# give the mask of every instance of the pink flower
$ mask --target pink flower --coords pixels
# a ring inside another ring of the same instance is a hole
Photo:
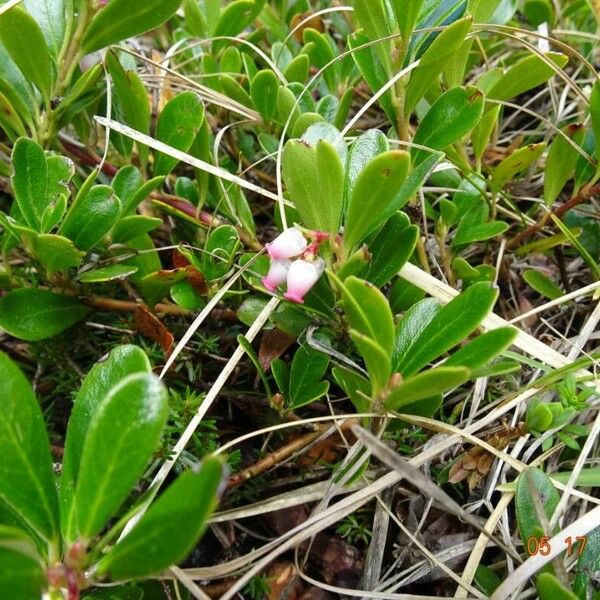
[[[286,281],[291,262],[290,260],[285,259],[283,260],[271,260],[270,266],[268,274],[261,280],[265,288],[272,292],[276,291],[278,287]]]
[[[273,242],[265,245],[268,253],[271,258],[277,260],[288,259],[296,257],[303,253],[307,247],[308,243],[302,233],[297,229],[293,227],[284,230]]]
[[[287,300],[298,303],[303,303],[304,297],[319,279],[323,272],[325,267],[325,262],[321,258],[317,258],[312,261],[300,259],[294,261],[289,268],[287,279],[287,291],[284,296]]]

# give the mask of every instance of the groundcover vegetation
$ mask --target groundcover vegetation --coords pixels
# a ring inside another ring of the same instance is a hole
[[[600,255],[600,4],[593,0],[146,0],[3,0],[0,10],[0,596],[8,600],[161,599],[494,598],[588,599],[600,597],[598,346]]]

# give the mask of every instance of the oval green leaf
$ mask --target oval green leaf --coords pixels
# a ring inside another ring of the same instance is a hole
[[[98,568],[100,574],[108,573],[114,579],[125,579],[145,577],[163,570],[182,561],[194,547],[205,529],[209,517],[215,508],[221,491],[224,472],[223,463],[217,458],[208,458],[203,463],[200,472],[186,471],[155,501],[132,531],[121,541],[115,545],[101,561]]]
[[[4,354],[0,352],[0,407],[2,411],[0,422],[0,501],[38,536],[47,544],[58,544],[58,506],[49,441],[40,407],[29,383],[15,363]],[[0,558],[0,572],[4,562]],[[0,534],[0,550],[2,547],[2,538]]]
[[[83,445],[73,505],[79,535],[89,540],[100,531],[119,508],[132,488],[141,476],[158,442],[168,414],[167,392],[157,376],[147,373],[136,373],[126,377],[110,391],[95,409],[88,427]]]
[[[142,2],[132,2],[128,0],[112,0],[97,13],[86,30],[81,43],[81,51],[86,54],[96,51],[159,26],[173,16],[181,4],[181,0],[146,0]]]
[[[84,318],[88,310],[85,306],[74,299],[63,295],[40,289],[22,288],[10,292],[0,299],[0,327],[16,338],[28,341],[38,341],[55,336]]]

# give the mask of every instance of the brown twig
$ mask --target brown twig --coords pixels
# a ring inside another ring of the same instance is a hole
[[[249,467],[231,476],[228,482],[227,489],[231,489],[240,485],[246,481],[264,473],[311,444],[324,434],[327,428],[321,428],[317,431],[311,432],[293,440],[284,446],[273,452]],[[356,419],[349,419],[340,423],[339,430],[348,430],[352,425],[356,424]]]
[[[589,199],[600,192],[600,184],[588,187],[585,187],[577,194],[548,214],[544,215],[540,221],[533,224],[526,229],[516,235],[508,241],[507,248],[513,249],[526,239],[536,234],[539,230],[543,228],[550,219],[550,214],[560,218],[568,211]]]

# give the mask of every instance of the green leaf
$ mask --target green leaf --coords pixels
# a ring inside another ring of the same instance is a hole
[[[350,336],[352,340],[365,362],[371,383],[372,393],[375,396],[388,385],[391,374],[391,363],[389,355],[376,340],[355,330],[351,329]]]
[[[348,396],[359,413],[368,412],[372,409],[370,400],[371,392],[371,386],[368,380],[361,375],[351,370],[340,367],[333,367],[332,374],[337,383]]]
[[[557,135],[549,147],[546,161],[544,177],[544,198],[547,206],[551,206],[558,197],[568,181],[573,177],[580,155],[565,138],[563,135]],[[566,127],[562,130],[564,134],[577,143],[581,143],[583,135],[583,125],[574,124]]]
[[[347,319],[353,329],[370,338],[377,341],[386,353],[391,354],[394,342],[394,327],[393,316],[387,300],[381,291],[369,282],[351,276],[346,279],[342,288],[343,304]]]
[[[368,46],[353,52],[352,56],[357,67],[371,91],[375,93],[381,89],[388,79],[388,76],[385,71],[379,58],[379,53],[373,48]],[[392,99],[391,91],[387,91],[379,98],[379,103],[392,123],[397,123],[396,109]],[[370,40],[363,30],[359,30],[348,36],[348,46],[353,50],[368,44]]]
[[[95,185],[86,194],[79,194],[69,209],[59,230],[59,234],[71,239],[78,248],[86,252],[92,249],[112,228],[117,221],[121,212],[121,203],[115,195],[111,187],[104,185]]]
[[[24,0],[23,5],[27,10],[35,19],[40,27],[47,46],[56,59],[63,45],[64,41],[67,18],[65,7],[65,2],[70,0]]]
[[[424,301],[414,306],[400,322],[396,330],[395,353],[393,364],[393,372],[400,372],[404,377],[408,377],[442,354],[456,345],[475,330],[491,310],[498,296],[498,291],[485,281],[474,284],[447,304],[440,308]],[[407,324],[403,322],[409,317]]]
[[[274,115],[276,106],[277,90],[280,84],[276,76],[272,70],[267,69],[258,72],[251,82],[250,87],[250,94],[253,102],[265,122],[269,122]]]
[[[502,189],[508,183],[512,182],[518,174],[523,173],[527,168],[538,160],[543,153],[546,147],[545,141],[544,143],[530,144],[515,151],[502,161],[493,169],[491,179],[492,187],[498,190]]]
[[[344,238],[344,242],[347,246],[349,252],[353,249],[370,233],[376,225],[382,212],[387,210],[389,205],[406,179],[410,168],[410,155],[406,152],[399,150],[392,150],[378,155],[369,162],[361,172],[358,177],[349,201]]]
[[[592,123],[592,127],[596,141],[595,150],[596,159],[600,160],[600,83],[596,80],[592,89],[592,92],[590,96],[590,114]]]
[[[88,540],[98,534],[118,509],[142,474],[158,442],[168,415],[167,391],[157,377],[148,373],[137,373],[128,376],[110,390],[94,411],[88,427],[83,445],[73,504],[79,535]]]
[[[264,3],[257,0],[237,0],[227,5],[221,14],[214,32],[213,36],[235,36],[245,29],[258,15]]]
[[[404,0],[391,0],[390,4],[391,4],[403,41],[407,44],[410,40],[411,36],[419,17],[419,15],[423,6],[424,0],[412,0],[408,2]]]
[[[169,101],[159,115],[155,138],[166,144],[184,152],[188,151],[201,127],[204,120],[204,107],[198,96],[193,92],[182,92]],[[167,175],[177,163],[177,159],[157,151],[155,156],[154,175]]]
[[[386,400],[385,405],[388,410],[392,410],[401,411],[401,407],[418,401],[427,399],[437,394],[441,394],[457,387],[466,381],[469,377],[470,373],[469,369],[462,367],[454,367],[440,366],[442,367],[433,368],[408,378],[395,387]]]
[[[501,327],[485,333],[479,336],[455,352],[444,364],[446,366],[462,366],[472,370],[478,369],[486,364],[511,345],[517,333],[516,329],[512,327]]]
[[[290,372],[289,387],[289,393],[292,409],[296,409],[309,403],[324,395],[329,390],[329,382],[321,381],[329,363],[329,357],[325,354],[302,344],[295,353]]]
[[[240,104],[254,110],[255,106],[250,96],[243,86],[232,76],[228,74],[221,74],[219,77],[219,82],[225,94]]]
[[[81,44],[82,53],[87,54],[153,29],[157,27],[172,17],[180,6],[182,0],[147,0],[143,2],[133,3],[128,0],[112,0],[96,14],[85,31]]]
[[[414,137],[414,143],[436,150],[441,150],[458,141],[470,132],[479,121],[483,113],[484,97],[481,91],[474,87],[469,86],[451,89],[440,96],[434,103],[424,117]],[[412,154],[414,165],[420,164],[430,154],[426,151],[421,149],[413,149]]]
[[[29,226],[35,230],[39,230],[43,213],[47,206],[48,168],[46,156],[40,145],[32,139],[26,138],[20,138],[14,145],[11,158],[14,172],[11,180],[15,198],[21,213]]]
[[[484,565],[480,564],[475,571],[474,581],[478,588],[487,596],[491,596],[496,589],[501,585],[501,581],[497,574],[488,567]]]
[[[344,195],[346,205],[351,196],[358,178],[360,174],[369,162],[378,155],[389,150],[389,143],[387,138],[383,132],[377,129],[372,129],[361,134],[354,142],[350,148],[346,162],[345,179],[345,191]]]
[[[42,31],[36,21],[26,10],[19,6],[16,6],[0,15],[0,39],[13,60],[26,78],[36,86],[41,93],[47,106],[49,105],[54,75],[54,69]]]
[[[528,540],[532,537],[540,537],[552,533],[543,529],[542,524],[536,510],[536,496],[547,520],[551,518],[560,500],[560,496],[549,477],[542,471],[538,469],[528,468],[518,476],[515,498],[516,513],[518,530],[523,544],[527,547]]]
[[[48,544],[58,545],[58,506],[49,441],[40,407],[29,383],[15,363],[4,354],[0,352],[0,405],[2,412],[0,423],[0,501],[38,536]],[[0,573],[4,563],[0,559]],[[2,547],[2,539],[0,535],[0,552]]]
[[[385,38],[393,33],[383,0],[351,0],[350,4],[354,9],[354,17],[358,23],[365,31],[371,42]],[[390,40],[376,44],[375,51],[387,72],[391,71],[391,44]]]
[[[149,134],[151,115],[151,110],[147,91],[141,79],[135,70],[126,70],[122,65],[114,52],[110,51],[106,55],[106,63],[114,85],[114,93],[117,100],[119,111],[122,115],[125,122],[133,128],[145,134]],[[138,151],[142,159],[142,164],[146,163],[148,151],[146,147],[138,143]]]
[[[21,288],[8,293],[0,299],[0,327],[16,338],[28,341],[38,341],[55,336],[84,318],[88,309],[73,298],[41,289]]]
[[[70,239],[59,235],[47,234],[40,234],[35,237],[33,241],[33,253],[45,269],[49,277],[57,273],[64,273],[71,268],[78,267],[85,253],[78,250]]]
[[[302,219],[303,225],[310,228],[333,233],[338,233],[343,203],[344,179],[343,164],[335,147],[326,140],[320,139],[313,146],[302,140],[291,140],[285,145],[282,161],[283,175],[290,196]]]
[[[568,589],[559,581],[557,577],[550,573],[541,573],[536,580],[536,586],[539,596],[539,600],[578,600],[578,596]]]
[[[568,57],[563,54],[552,52],[544,53],[545,58],[555,65],[555,68],[550,67],[542,58],[535,54],[530,55],[522,59],[510,67],[507,71],[489,91],[488,96],[490,99],[501,100],[510,100],[521,94],[538,86],[544,83],[554,75],[556,71],[565,66],[568,61]]]
[[[531,269],[527,269],[523,274],[523,278],[527,283],[531,287],[538,292],[551,300],[554,300],[561,297],[565,294],[561,288],[549,278],[539,271]]]
[[[46,579],[42,564],[30,539],[20,530],[0,525],[0,597],[15,600],[30,600],[40,598],[46,583]]]
[[[404,213],[395,213],[386,223],[377,234],[372,241],[368,242],[368,249],[372,256],[365,278],[376,286],[381,287],[389,282],[400,270],[413,254],[419,235],[419,227],[412,225]]]
[[[138,346],[124,345],[113,349],[108,356],[95,364],[85,377],[75,399],[67,430],[60,487],[61,514],[63,535],[70,541],[74,541],[76,534],[72,520],[72,504],[79,471],[82,454],[89,427],[97,410],[109,393],[127,377],[134,374],[147,374],[151,372],[151,366],[146,354]]]
[[[149,217],[141,215],[132,215],[119,219],[113,228],[111,236],[113,243],[125,243],[134,238],[151,231],[163,224],[162,219],[154,217]]]
[[[223,489],[224,466],[219,458],[208,458],[203,463],[199,472],[187,471],[180,475],[152,505],[131,532],[111,549],[101,560],[98,567],[99,574],[110,574],[112,579],[124,579],[145,577],[163,570],[182,561],[193,549],[206,527],[207,520],[216,507],[219,496]]]
[[[126,279],[130,275],[134,274],[138,270],[135,266],[120,264],[109,265],[109,266],[91,270],[86,272],[78,278],[79,282],[88,284],[95,283],[104,283],[110,281],[118,281]]]
[[[435,84],[447,63],[452,59],[458,49],[464,42],[472,26],[472,17],[468,16],[451,24],[440,33],[422,56],[419,66],[411,72],[410,79],[406,89],[406,96],[404,110],[405,117],[409,117],[417,104]]]

